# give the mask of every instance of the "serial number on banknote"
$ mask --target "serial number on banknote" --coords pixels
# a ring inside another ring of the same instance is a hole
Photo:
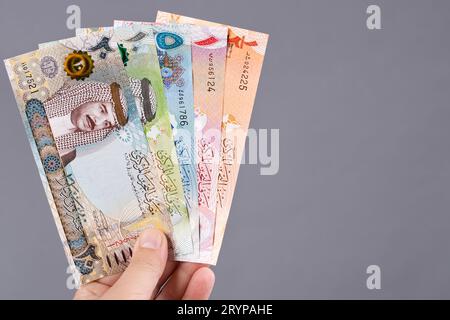
[[[189,123],[187,120],[187,112],[184,100],[184,90],[180,89],[178,91],[179,115],[179,122],[180,126],[185,126],[189,124]]]
[[[37,85],[33,77],[33,75],[27,64],[24,61],[21,66],[22,66],[22,70],[25,76],[27,85],[29,90],[31,90],[31,94],[33,94],[39,92],[39,90],[37,87]]]
[[[215,80],[216,80],[215,76],[214,59],[213,53],[211,53],[209,54],[208,75],[208,80],[207,82],[208,92],[214,92],[215,90]]]
[[[248,90],[248,86],[247,88],[249,76],[250,62],[250,56],[249,52],[247,52],[245,58],[242,71],[241,74],[241,76],[239,88],[241,91],[245,91]]]

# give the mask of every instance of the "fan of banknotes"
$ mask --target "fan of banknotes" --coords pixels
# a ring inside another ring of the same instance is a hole
[[[5,64],[52,212],[70,264],[83,284],[124,270],[132,257],[134,243],[142,230],[156,227],[168,235],[172,259],[179,261],[189,261],[214,265],[217,261],[230,209],[268,38],[266,34],[158,11],[156,22],[115,21],[113,26],[79,29],[75,37],[39,45],[38,50],[5,60]]]

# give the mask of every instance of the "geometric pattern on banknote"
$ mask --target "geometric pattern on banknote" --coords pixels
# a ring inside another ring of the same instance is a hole
[[[182,87],[184,85],[184,81],[181,77],[185,70],[181,65],[183,57],[181,55],[171,56],[166,52],[164,52],[157,48],[158,52],[158,58],[161,70],[161,74],[163,82],[166,88],[170,88],[175,83],[178,87]]]
[[[81,226],[81,222],[70,194],[65,199],[61,195],[66,194],[69,190],[62,163],[57,150],[43,104],[39,99],[32,99],[26,102],[25,112],[38,148],[38,150],[49,184],[67,240],[68,244],[76,265],[81,274],[87,274],[91,272],[94,260],[100,259],[95,253],[95,247],[88,244],[86,237]]]

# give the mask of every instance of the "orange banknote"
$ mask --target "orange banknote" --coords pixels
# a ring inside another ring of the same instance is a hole
[[[216,264],[220,250],[238,176],[240,162],[245,146],[245,142],[264,58],[269,36],[267,34],[234,27],[228,26],[228,47],[227,51],[224,98],[223,115],[222,121],[221,154],[218,177],[216,218],[214,240],[212,253],[201,262],[212,264]],[[223,26],[220,24],[159,11],[156,21],[163,23],[180,23],[211,26]]]

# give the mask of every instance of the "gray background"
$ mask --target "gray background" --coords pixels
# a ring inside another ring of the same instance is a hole
[[[74,33],[66,28],[66,6],[77,3],[82,9],[82,26],[109,25],[114,18],[133,20],[152,20],[159,9],[231,24],[269,33],[271,37],[254,110],[251,128],[280,128],[280,172],[274,176],[261,176],[257,165],[242,167],[219,265],[215,269],[217,277],[213,298],[450,298],[449,256],[450,224],[450,152],[449,148],[450,90],[450,1],[358,1],[354,0],[262,1],[225,0],[219,1],[95,1],[91,0],[55,1],[0,0],[1,59],[34,50],[38,43],[70,36]],[[1,107],[0,126],[0,298],[71,298],[74,292],[66,289],[66,262],[15,104],[4,67],[0,74]],[[382,31],[369,31],[366,27],[366,9],[369,4],[380,4],[382,13]],[[381,290],[367,290],[365,269],[372,264],[380,265],[382,274]]]

